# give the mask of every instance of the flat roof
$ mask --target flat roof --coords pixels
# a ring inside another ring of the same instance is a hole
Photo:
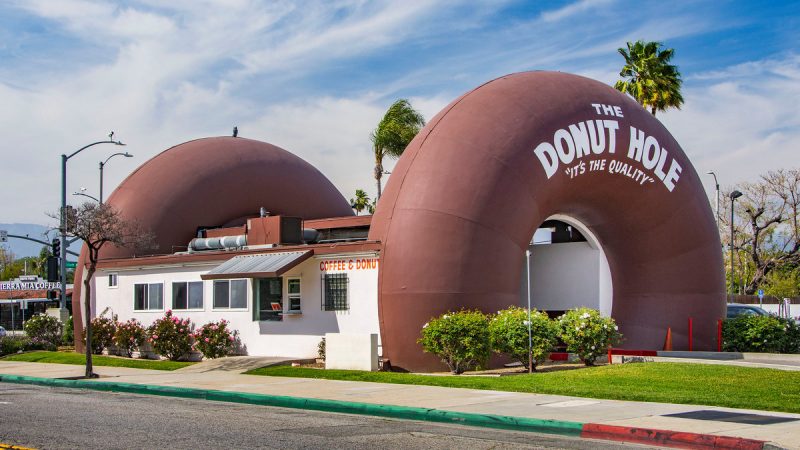
[[[106,270],[120,268],[182,264],[196,264],[221,262],[226,261],[236,256],[257,254],[280,253],[298,251],[307,251],[312,250],[315,256],[343,253],[376,252],[382,250],[379,241],[357,241],[355,242],[342,242],[302,245],[279,246],[270,248],[251,248],[243,250],[229,250],[188,252],[165,255],[159,255],[138,257],[103,259],[98,262],[97,269]]]
[[[369,227],[371,223],[372,215],[364,215],[362,216],[350,216],[329,218],[306,220],[305,219],[303,224],[304,228],[311,228],[319,230],[324,229],[346,228],[363,227]]]

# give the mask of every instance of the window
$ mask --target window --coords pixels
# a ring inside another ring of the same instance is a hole
[[[117,287],[118,285],[118,274],[116,273],[112,273],[108,275],[108,287]]]
[[[201,280],[196,282],[176,282],[172,283],[172,309],[176,310],[195,309],[203,309],[203,284]]]
[[[291,278],[287,280],[288,308],[288,313],[301,313],[301,283],[299,278]]]
[[[152,283],[150,284],[134,284],[134,310],[163,310],[163,283]]]
[[[327,274],[323,275],[323,310],[328,311],[341,311],[349,309],[348,302],[348,278],[346,273],[339,273],[337,274]]]
[[[281,321],[283,314],[283,279],[280,277],[268,278],[256,279],[254,287],[254,320],[267,321]]]
[[[214,292],[213,307],[221,309],[247,309],[247,280],[216,280],[214,283]]]

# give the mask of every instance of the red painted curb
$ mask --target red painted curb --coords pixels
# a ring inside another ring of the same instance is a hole
[[[649,444],[656,444],[664,446],[688,449],[729,449],[752,450],[762,450],[766,441],[742,438],[685,432],[608,425],[589,423],[585,423],[580,438],[587,438]]]

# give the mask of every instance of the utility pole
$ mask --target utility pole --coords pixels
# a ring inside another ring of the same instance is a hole
[[[743,195],[741,191],[735,190],[730,193],[731,205],[730,230],[730,250],[731,280],[731,296],[736,292],[734,292],[736,284],[734,254],[734,232],[735,234],[734,225],[734,210],[735,200]]]
[[[108,140],[98,141],[87,145],[68,155],[64,154],[61,155],[61,195],[60,224],[59,229],[61,245],[59,259],[61,289],[60,298],[60,317],[63,323],[68,319],[68,311],[66,305],[66,268],[67,240],[66,236],[67,232],[67,226],[66,215],[67,211],[66,190],[67,163],[69,159],[75,156],[82,151],[90,147],[101,144],[113,144],[121,146],[126,145],[119,141],[112,140],[114,132],[110,132]],[[90,318],[84,318],[84,320],[90,320]]]

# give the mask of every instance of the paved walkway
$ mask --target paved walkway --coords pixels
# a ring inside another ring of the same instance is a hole
[[[437,387],[243,375],[234,365],[251,366],[265,361],[227,360],[216,363],[229,370],[194,370],[184,369],[172,372],[111,367],[94,368],[102,377],[95,382],[121,382],[162,386],[207,389],[238,392],[425,408],[448,411],[587,423],[649,429],[666,430],[745,438],[766,441],[783,448],[800,449],[800,414],[777,413],[760,411],[688,405],[592,399],[561,396]],[[53,378],[82,376],[83,366],[0,361],[0,374]],[[761,424],[670,417],[666,415],[698,411],[725,412],[747,415],[752,423],[775,417],[792,419],[781,423]]]
[[[669,352],[684,357],[649,357],[648,359],[658,362],[682,362],[706,364],[730,365],[744,367],[769,368],[780,370],[795,371],[800,371],[800,355],[796,354],[776,354],[754,353],[737,353],[691,352]],[[727,357],[733,355],[739,356],[733,359]],[[702,355],[706,355],[703,357],[697,357]]]

